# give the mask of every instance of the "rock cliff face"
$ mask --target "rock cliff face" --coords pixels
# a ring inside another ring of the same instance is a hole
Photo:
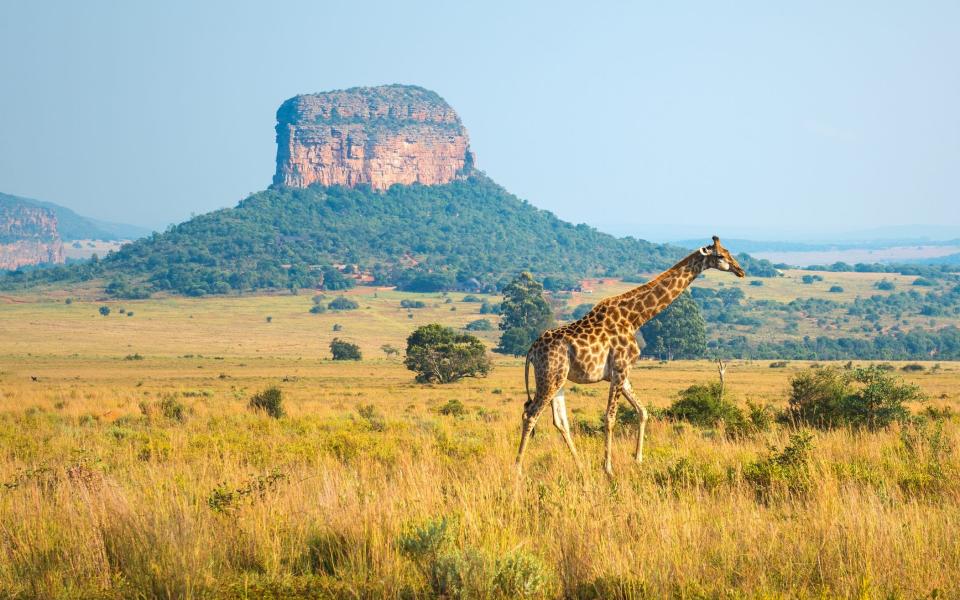
[[[470,172],[475,164],[467,133],[455,111],[436,93],[414,86],[389,85],[297,96],[283,103],[277,113],[277,168],[273,184],[288,187],[306,187],[313,184],[355,186],[365,183],[378,190],[384,190],[397,183],[430,185],[447,183]]]
[[[15,269],[22,266],[46,263],[64,263],[63,244],[57,229],[57,221],[52,210],[15,203],[0,202],[0,269]]]

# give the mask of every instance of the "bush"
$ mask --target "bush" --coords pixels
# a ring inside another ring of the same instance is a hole
[[[787,367],[788,363],[788,361],[774,361],[769,364],[769,368],[783,368]]]
[[[108,306],[101,306],[98,310],[99,314],[106,317],[110,314],[111,310]]]
[[[579,320],[591,311],[594,305],[595,304],[589,303],[582,303],[575,307],[571,313],[571,317],[575,320]]]
[[[917,386],[905,384],[877,366],[847,370],[832,368],[809,369],[796,375],[790,380],[791,390],[788,404],[787,415],[797,422],[825,429],[847,426],[854,428],[878,429],[887,427],[895,421],[904,421],[909,415],[905,402],[922,399],[923,395]]]
[[[764,285],[763,281],[754,279],[750,281],[750,285],[753,286],[759,287]]]
[[[737,406],[720,397],[720,386],[718,382],[705,385],[693,385],[679,393],[679,398],[675,401],[664,411],[664,415],[672,419],[686,421],[701,427],[717,427],[722,421],[727,427],[740,428],[746,423],[743,413]]]
[[[768,456],[748,464],[743,469],[743,477],[753,488],[758,497],[769,501],[772,497],[790,494],[802,494],[808,490],[811,484],[809,466],[813,435],[808,432],[798,432],[790,435],[790,443],[781,451],[774,447],[770,448]]]
[[[875,284],[875,288],[882,291],[891,291],[895,289],[894,282],[884,279]]]
[[[359,304],[353,300],[343,296],[339,296],[328,304],[328,308],[332,310],[353,310],[359,308]]]
[[[438,412],[443,415],[448,416],[461,417],[465,415],[467,411],[465,405],[458,399],[450,399],[447,403],[439,408]]]
[[[491,322],[487,319],[479,319],[470,322],[464,327],[468,331],[492,331],[494,328]]]
[[[330,343],[330,350],[334,360],[362,360],[361,352],[358,345],[348,342],[339,338],[334,338]]]
[[[834,285],[830,287],[828,291],[831,293],[840,293],[844,292],[844,288],[838,285]]]
[[[276,418],[281,418],[285,413],[282,404],[282,393],[280,389],[276,387],[272,387],[254,395],[250,400],[248,406],[255,411],[262,411],[271,417]]]
[[[418,300],[402,299],[400,302],[400,307],[408,309],[416,309],[425,308],[426,304],[422,301]]]
[[[905,372],[921,372],[925,370],[924,366],[918,363],[911,363],[903,366],[901,370]]]
[[[322,304],[315,304],[310,308],[309,312],[313,314],[321,314],[326,312],[327,308]]]
[[[487,356],[485,347],[479,339],[469,334],[461,334],[448,327],[437,324],[429,324],[416,329],[407,339],[405,366],[417,374],[416,380],[421,383],[449,383],[465,377],[486,376],[492,368],[491,362]]]
[[[481,303],[483,302],[482,298],[472,295],[466,295],[462,300],[463,302],[468,303]]]

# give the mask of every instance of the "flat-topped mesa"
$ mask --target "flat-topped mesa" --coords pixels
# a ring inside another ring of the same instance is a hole
[[[65,262],[63,246],[57,227],[57,219],[51,210],[0,199],[0,270],[16,269],[22,266],[41,264],[61,264]]]
[[[468,174],[474,166],[474,156],[470,150],[468,135],[455,111],[436,93],[419,87],[400,85],[388,85],[297,96],[284,102],[277,112],[277,167],[273,185],[289,187],[306,187],[314,184],[353,186],[366,184],[383,191],[394,184],[444,184]]]

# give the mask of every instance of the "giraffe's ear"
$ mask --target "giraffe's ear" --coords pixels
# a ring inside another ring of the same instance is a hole
[[[702,247],[699,249],[699,253],[704,256],[706,256],[708,255],[708,251],[706,247]]]

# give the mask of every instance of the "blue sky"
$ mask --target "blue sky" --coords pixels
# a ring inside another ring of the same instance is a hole
[[[89,216],[157,227],[236,202],[269,185],[275,166],[275,108],[294,94],[363,85],[411,82],[438,91],[461,114],[482,169],[512,192],[567,219],[622,233],[662,234],[815,237],[819,234],[912,224],[960,227],[960,2],[898,2],[712,3],[414,2],[58,2],[8,0],[0,6],[0,191],[59,202]]]

